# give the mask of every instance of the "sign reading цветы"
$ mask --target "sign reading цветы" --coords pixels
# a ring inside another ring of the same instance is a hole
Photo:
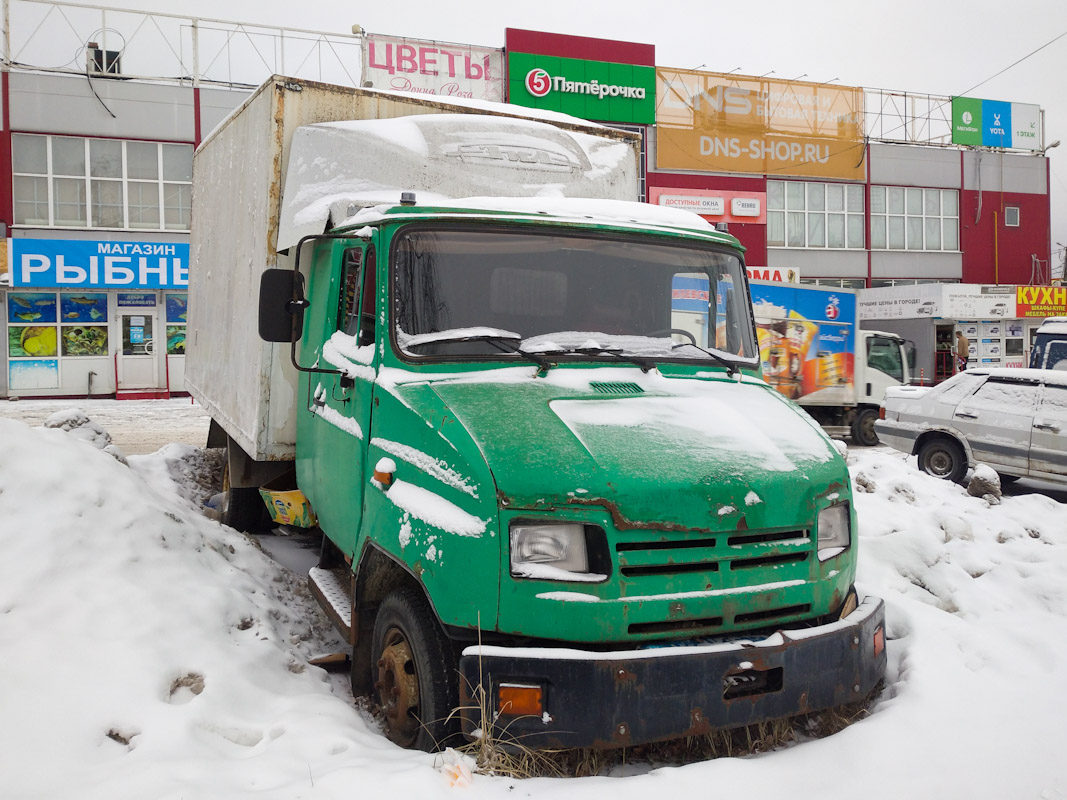
[[[1041,150],[1042,146],[1040,107],[1036,105],[1023,104],[964,97],[952,97],[952,140],[954,144],[1018,149]]]

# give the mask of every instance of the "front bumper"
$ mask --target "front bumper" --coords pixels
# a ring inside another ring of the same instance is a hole
[[[545,709],[541,717],[500,715],[491,733],[501,742],[516,741],[527,748],[618,747],[683,737],[826,709],[863,699],[883,677],[886,668],[884,602],[870,596],[846,619],[822,626],[778,632],[761,641],[743,640],[734,643],[601,652],[556,648],[467,647],[460,661],[463,733],[472,738],[486,725],[478,708],[480,696],[490,718],[497,708],[500,684],[540,685]]]

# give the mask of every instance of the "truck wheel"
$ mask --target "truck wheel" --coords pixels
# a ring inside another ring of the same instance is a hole
[[[949,480],[958,484],[963,478],[967,468],[963,450],[958,443],[951,439],[943,438],[930,439],[922,445],[918,454],[918,464],[922,470],[935,477]]]
[[[219,519],[222,523],[242,532],[253,532],[267,527],[269,515],[257,488],[235,488],[230,485],[229,469],[228,464],[223,467],[222,503],[219,512]]]
[[[878,414],[874,409],[866,408],[859,411],[852,424],[852,439],[855,444],[868,447],[879,444],[879,440],[875,431],[874,426],[875,422],[878,418]]]
[[[372,642],[372,674],[374,678],[374,698],[385,719],[387,737],[403,747],[434,751],[452,743],[459,730],[459,717],[453,713],[458,704],[457,662],[453,645],[437,624],[435,614],[419,590],[410,587],[395,591],[386,597],[379,608],[375,621]]]

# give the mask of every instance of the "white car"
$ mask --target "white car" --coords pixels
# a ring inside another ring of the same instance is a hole
[[[1067,484],[1067,372],[1049,370],[1001,368],[967,370],[934,387],[894,387],[886,390],[880,420],[873,426],[882,443],[918,457],[918,466],[930,475],[959,482],[977,462],[988,464],[1004,478],[1030,477]]]

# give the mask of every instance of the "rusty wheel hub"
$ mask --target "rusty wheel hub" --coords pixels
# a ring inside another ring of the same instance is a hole
[[[395,742],[406,745],[415,740],[420,724],[418,718],[419,690],[415,664],[409,643],[403,633],[392,627],[386,634],[378,664],[378,677],[375,685],[381,710],[386,718],[389,738]]]

